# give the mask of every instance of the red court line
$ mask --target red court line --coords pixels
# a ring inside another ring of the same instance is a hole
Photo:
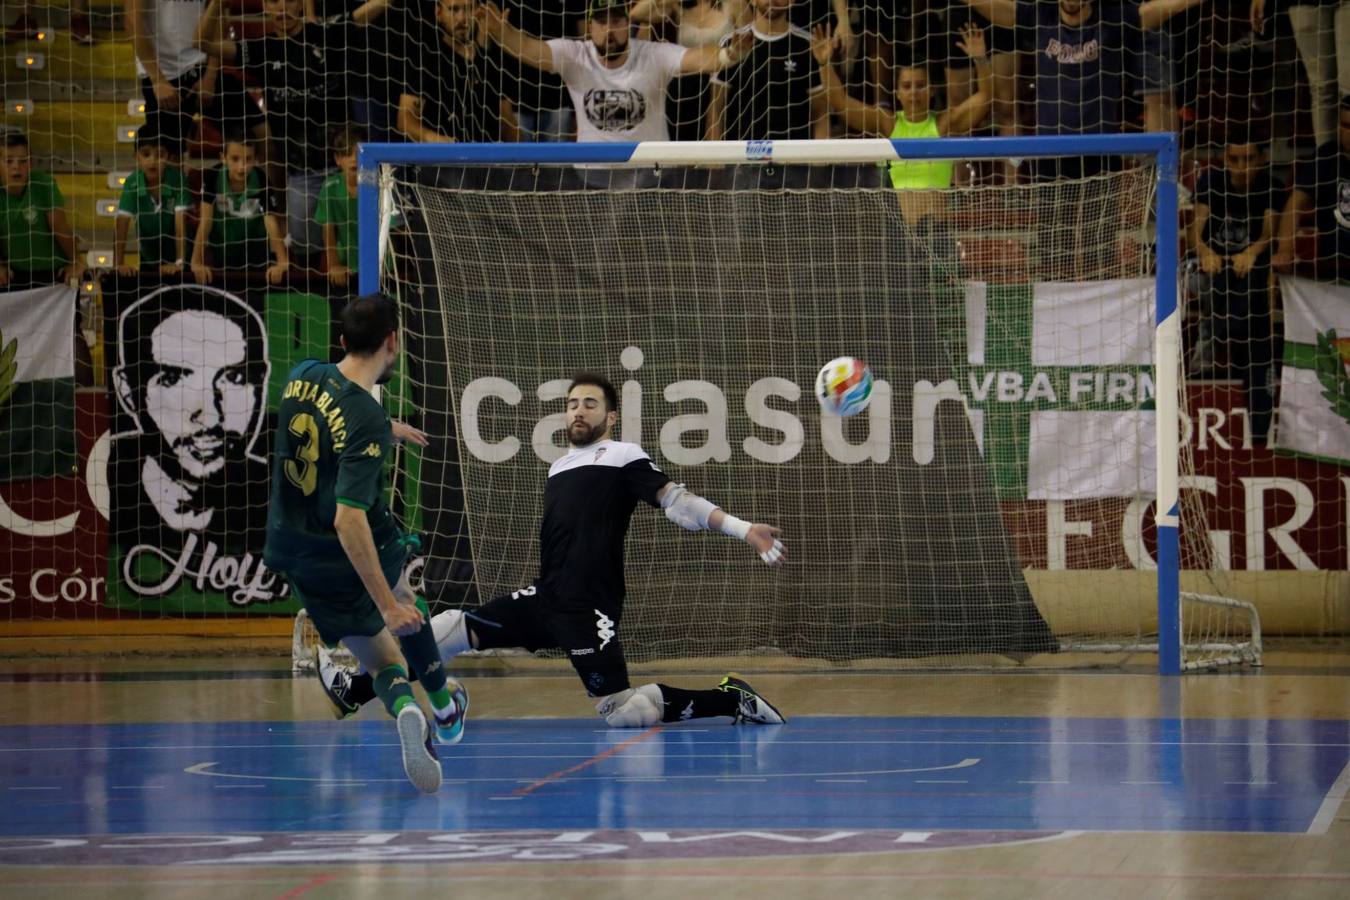
[[[276,900],[292,900],[334,879],[336,876],[329,874],[322,874],[308,881],[277,896]]]
[[[547,784],[602,761],[663,731],[663,726],[657,725],[607,749],[580,763],[565,769],[549,774],[534,782],[512,792],[512,796],[524,796]]]

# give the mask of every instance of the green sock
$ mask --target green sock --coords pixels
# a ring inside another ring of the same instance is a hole
[[[401,666],[391,665],[381,670],[374,677],[374,688],[377,695],[382,701],[390,715],[396,717],[403,708],[410,703],[415,702],[413,693],[409,683],[407,674]]]
[[[435,709],[439,711],[447,709],[451,703],[445,671],[430,623],[431,616],[424,600],[419,596],[415,600],[424,617],[424,623],[417,633],[398,639],[411,672],[415,673]]]

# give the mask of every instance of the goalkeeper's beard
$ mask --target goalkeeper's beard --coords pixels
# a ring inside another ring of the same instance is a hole
[[[584,447],[594,443],[607,436],[607,425],[603,422],[597,426],[593,426],[583,421],[574,421],[568,428],[568,438],[573,447]]]

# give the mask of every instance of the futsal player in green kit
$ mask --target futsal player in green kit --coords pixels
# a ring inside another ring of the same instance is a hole
[[[419,678],[435,709],[437,737],[444,743],[457,743],[462,734],[468,696],[459,682],[447,679],[430,625],[426,605],[400,580],[409,549],[407,539],[384,499],[384,460],[396,436],[425,442],[425,434],[400,423],[393,423],[370,390],[390,379],[399,354],[399,321],[396,303],[382,293],[355,298],[340,314],[344,358],[335,365],[307,359],[290,371],[282,395],[273,452],[265,560],[270,569],[284,573],[325,644],[344,643],[373,677],[376,694],[397,723],[405,772],[416,787],[430,794],[438,789],[443,778],[424,715],[409,685],[409,669]]]

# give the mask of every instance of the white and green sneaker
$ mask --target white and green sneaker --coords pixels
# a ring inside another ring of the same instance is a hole
[[[408,703],[398,714],[396,723],[402,747],[402,756],[405,772],[412,783],[420,790],[426,793],[435,793],[442,784],[442,770],[430,737],[430,730],[423,711],[416,703]]]
[[[466,688],[456,679],[447,677],[447,689],[451,692],[452,704],[443,716],[438,710],[434,714],[438,743],[445,745],[457,744],[462,740],[469,707],[469,697]]]
[[[756,693],[748,683],[732,674],[728,674],[719,684],[719,690],[736,694],[738,698],[738,710],[734,718],[735,724],[784,724],[787,720],[773,705]]]

